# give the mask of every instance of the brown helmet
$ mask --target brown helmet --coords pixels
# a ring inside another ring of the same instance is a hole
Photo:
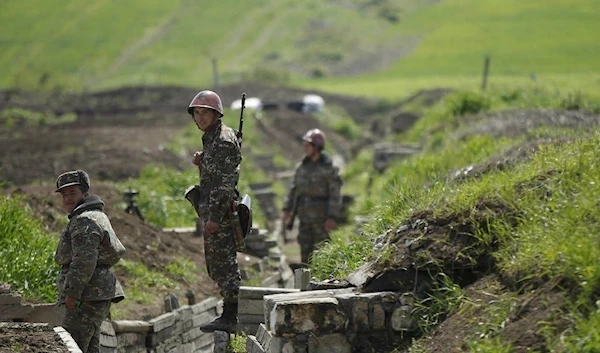
[[[309,142],[320,150],[324,149],[325,141],[325,134],[319,129],[310,129],[312,130],[307,131],[305,135],[303,136],[303,140]]]
[[[193,109],[196,107],[203,107],[212,109],[218,112],[222,118],[223,114],[223,108],[221,100],[219,96],[215,92],[208,90],[203,90],[196,94],[190,103],[188,107],[188,113],[193,116]]]

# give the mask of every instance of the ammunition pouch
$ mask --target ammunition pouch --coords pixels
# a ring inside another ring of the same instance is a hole
[[[201,217],[199,210],[200,193],[200,189],[199,185],[193,185],[188,188],[185,192],[185,197],[192,205],[198,216],[199,217]]]
[[[240,201],[232,201],[232,208],[230,213],[230,217],[236,251],[241,252],[246,252],[245,239],[248,235],[252,226],[252,220],[251,199],[249,195],[245,194]]]

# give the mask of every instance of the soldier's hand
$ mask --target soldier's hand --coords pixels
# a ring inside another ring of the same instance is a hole
[[[192,163],[197,166],[200,166],[202,162],[203,155],[203,151],[196,151],[193,155]]]
[[[291,216],[289,211],[284,211],[283,213],[282,220],[283,224],[288,225],[290,221]]]
[[[66,296],[65,300],[65,304],[67,308],[72,309],[74,309],[77,305],[77,300],[75,297],[67,296]]]
[[[219,229],[219,227],[218,223],[211,221],[207,221],[205,227],[205,233],[212,234],[217,233]]]
[[[336,222],[332,219],[327,219],[327,221],[325,223],[325,228],[327,231],[331,231],[335,229],[337,227]]]

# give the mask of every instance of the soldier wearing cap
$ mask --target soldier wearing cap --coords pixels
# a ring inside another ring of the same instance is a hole
[[[210,277],[218,284],[224,302],[222,315],[214,321],[201,326],[200,329],[205,332],[222,331],[233,332],[237,324],[238,296],[241,278],[236,255],[236,250],[231,219],[228,214],[232,209],[232,201],[238,197],[235,189],[239,176],[239,168],[241,161],[241,150],[235,131],[222,122],[223,110],[221,99],[214,91],[202,90],[194,97],[188,107],[188,112],[192,117],[196,125],[203,133],[202,139],[203,151],[194,153],[192,163],[198,167],[200,175],[199,196],[196,211],[205,224],[203,233],[204,239],[206,267]]]
[[[306,264],[318,243],[329,239],[329,232],[336,228],[336,221],[340,216],[342,203],[341,196],[342,181],[340,177],[338,168],[334,166],[331,160],[323,150],[325,145],[325,134],[319,129],[310,129],[303,137],[303,146],[304,158],[296,167],[295,173],[283,208],[283,224],[290,228],[293,221],[292,211],[300,220],[298,239],[301,252],[301,261]]]
[[[68,213],[69,223],[63,231],[59,241],[55,255],[55,260],[62,268],[57,280],[58,290],[58,305],[66,305],[66,312],[62,326],[69,332],[84,353],[99,353],[100,326],[109,314],[111,303],[121,301],[124,297],[123,289],[110,268],[117,263],[126,250],[117,237],[107,216],[103,211],[104,203],[99,196],[89,194],[90,182],[88,174],[80,169],[61,174],[56,181],[56,192],[61,194],[63,207]]]

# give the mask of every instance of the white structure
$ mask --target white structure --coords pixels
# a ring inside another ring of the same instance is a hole
[[[321,96],[313,94],[309,94],[304,96],[302,100],[303,104],[302,109],[303,113],[320,112],[322,112],[323,108],[325,104],[325,101]]]

